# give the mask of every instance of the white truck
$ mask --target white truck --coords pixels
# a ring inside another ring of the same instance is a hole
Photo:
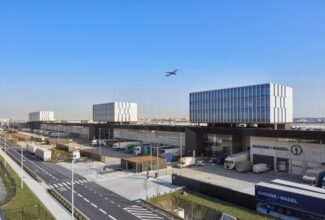
[[[136,141],[132,142],[122,142],[114,143],[112,148],[115,150],[125,150],[126,147],[132,145],[137,146],[141,144],[140,142]]]
[[[51,159],[51,151],[47,149],[37,148],[35,152],[35,155],[41,159],[41,160],[46,161],[50,161]]]
[[[303,184],[309,185],[317,187],[323,187],[323,181],[325,177],[325,165],[320,165],[320,166],[310,169],[307,170],[302,178]]]
[[[253,172],[256,173],[263,173],[268,171],[269,169],[268,165],[264,163],[256,163],[258,164],[254,164],[253,167]]]
[[[33,144],[27,144],[26,149],[29,153],[34,154],[35,154],[35,152],[38,147],[37,145]]]
[[[249,153],[248,151],[244,151],[244,152],[237,153],[232,155],[230,155],[225,159],[224,166],[225,169],[235,169],[235,166],[236,162],[245,161],[247,161],[249,158]]]
[[[195,157],[182,157],[177,165],[177,167],[181,168],[186,167],[192,166],[196,164]]]

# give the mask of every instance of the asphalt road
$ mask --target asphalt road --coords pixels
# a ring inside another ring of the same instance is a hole
[[[159,219],[164,219],[151,211],[140,206],[95,183],[87,181],[86,179],[74,173],[74,206],[89,218],[94,220],[105,219],[117,220],[148,219],[152,220]],[[36,173],[45,183],[54,188],[66,199],[71,203],[71,171],[60,166],[52,162],[45,162],[27,152],[28,151],[23,150],[24,158],[24,165]],[[21,159],[21,147],[18,145],[7,141],[7,153],[12,155],[20,161]],[[0,144],[4,146],[3,140],[0,140]]]

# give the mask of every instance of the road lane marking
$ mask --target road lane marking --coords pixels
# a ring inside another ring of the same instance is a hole
[[[56,187],[58,187],[58,185],[54,184],[52,184]]]
[[[107,213],[107,212],[101,209],[98,210],[102,212],[102,213],[106,215]]]
[[[84,197],[82,195],[78,193],[77,195],[82,198]]]
[[[93,203],[91,203],[92,206],[96,208],[98,208],[98,206]]]
[[[114,204],[114,201],[109,201],[113,204]]]
[[[89,203],[89,200],[85,198],[84,199],[85,201]]]
[[[113,220],[117,220],[117,219],[110,215],[107,215]]]

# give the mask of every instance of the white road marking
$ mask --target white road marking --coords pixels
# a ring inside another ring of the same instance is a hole
[[[82,198],[84,197],[82,195],[78,193],[77,195]]]
[[[63,185],[59,183],[57,184],[62,187]]]
[[[89,200],[85,198],[84,199],[85,201],[89,203]]]
[[[114,204],[114,201],[109,201],[113,204]]]
[[[91,203],[92,206],[96,208],[98,208],[98,206],[93,203]]]
[[[107,215],[113,220],[117,220],[117,219],[110,215]]]
[[[106,215],[107,213],[107,212],[101,209],[98,210],[102,212],[102,213]]]
[[[52,184],[56,187],[58,187],[58,185],[54,184]]]

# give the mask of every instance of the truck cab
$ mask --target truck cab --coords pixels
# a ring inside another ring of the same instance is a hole
[[[249,155],[248,151],[244,151],[246,152],[241,152],[236,154],[230,155],[225,159],[224,164],[224,168],[227,169],[235,169],[235,166],[236,162],[244,161],[248,160]]]
[[[311,169],[309,169],[307,170],[302,178],[302,183],[308,185],[322,188],[324,183],[325,173],[325,165],[319,165],[321,166]]]

